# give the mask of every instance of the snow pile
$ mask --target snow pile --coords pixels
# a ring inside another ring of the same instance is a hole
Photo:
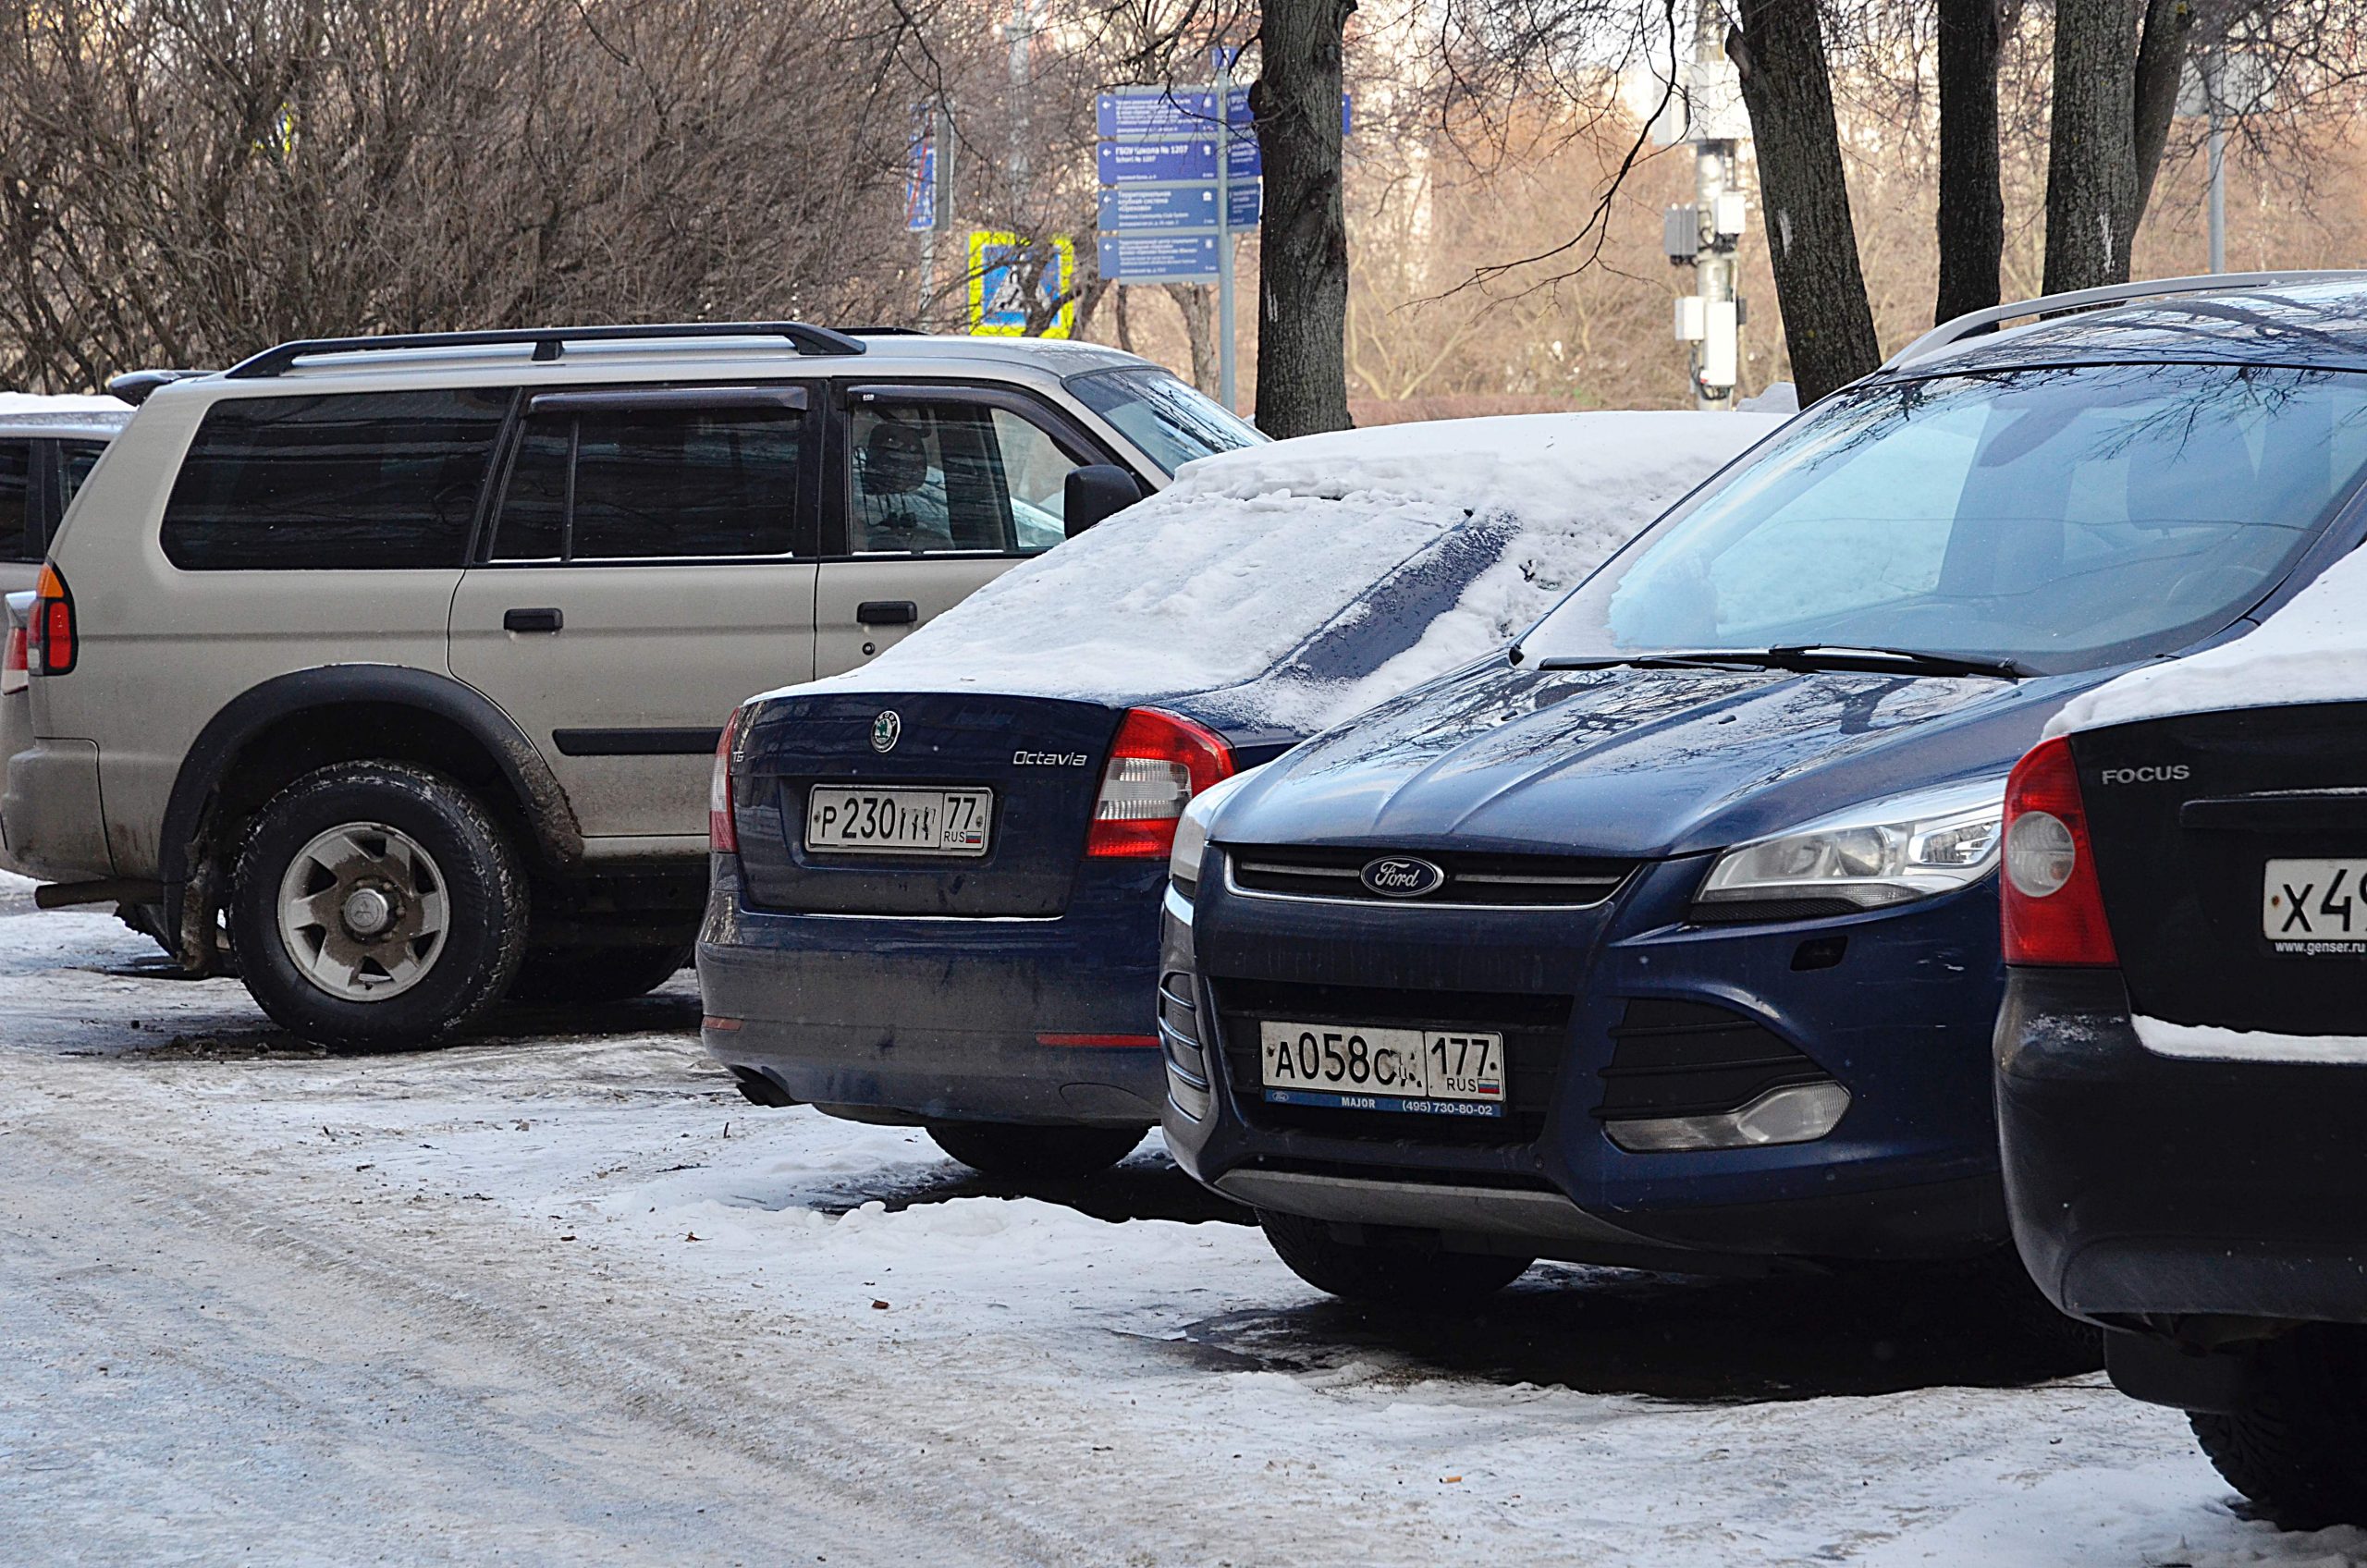
[[[1708,475],[1782,423],[1769,415],[1625,412],[1509,416],[1340,432],[1239,450],[1186,465],[1171,488],[1004,576],[860,669],[819,683],[823,690],[987,689],[1015,694],[1122,701],[1215,691],[1263,677],[1322,627],[1354,615],[1360,598],[1394,568],[1466,525],[1510,526],[1508,545],[1467,582],[1458,601],[1382,671],[1318,690],[1265,693],[1260,712],[1271,721],[1316,727],[1480,655],[1525,628],[1613,550]]]
[[[2251,633],[2185,658],[2144,666],[2072,700],[2051,722],[2046,733],[2054,735],[2175,715],[2244,706],[2367,700],[2367,552],[2358,552],[2335,564]]]

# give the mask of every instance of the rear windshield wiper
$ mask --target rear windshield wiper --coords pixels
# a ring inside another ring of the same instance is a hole
[[[1626,668],[1773,668],[1797,671],[1834,670],[1892,671],[1934,676],[1981,676],[2017,680],[2034,672],[2011,659],[1886,648],[1821,645],[1782,645],[1764,649],[1704,649],[1673,650],[1616,655],[1573,655],[1545,658],[1538,668],[1550,671]]]

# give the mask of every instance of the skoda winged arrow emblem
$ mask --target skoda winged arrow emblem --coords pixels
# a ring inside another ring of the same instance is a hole
[[[871,742],[876,753],[886,753],[895,749],[901,736],[901,723],[900,716],[894,710],[884,710],[877,715],[872,727]]]
[[[1364,887],[1379,896],[1402,899],[1421,897],[1437,890],[1446,881],[1446,874],[1440,866],[1425,860],[1409,857],[1386,857],[1370,861],[1361,869],[1360,879]]]

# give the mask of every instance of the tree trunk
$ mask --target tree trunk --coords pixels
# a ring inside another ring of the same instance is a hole
[[[2136,195],[2133,219],[2140,220],[2145,213],[2174,116],[2192,12],[2189,0],[2149,0],[2145,7],[2144,29],[2136,61],[2134,91],[2134,149]]]
[[[1998,75],[2003,23],[1996,0],[1938,0],[1939,165],[1937,219],[1939,277],[1934,323],[1999,304],[2004,228],[1999,137]]]
[[[2043,289],[2049,294],[2128,281],[2130,239],[2140,208],[2136,152],[2136,0],[2058,0],[2056,7]]]
[[[1343,31],[1355,0],[1267,0],[1261,20],[1262,68],[1249,96],[1263,156],[1264,191],[1261,241],[1256,422],[1269,435],[1285,437],[1348,427],[1344,340],[1348,279],[1342,177]]]
[[[1804,405],[1878,368],[1881,355],[1859,263],[1815,0],[1741,0],[1739,28],[1728,36],[1727,53],[1736,65],[1752,129],[1777,295],[1796,384]]]

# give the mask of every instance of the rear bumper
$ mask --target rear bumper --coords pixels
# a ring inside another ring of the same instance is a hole
[[[33,740],[25,749],[0,761],[6,771],[5,792],[0,792],[0,840],[5,842],[6,859],[13,869],[44,880],[70,882],[105,878],[114,875],[100,790],[99,749],[94,741],[68,739]]]
[[[2167,1059],[2144,1048],[2130,1023],[2128,997],[2116,970],[2014,970],[1995,1033],[1996,1095],[2007,1201],[2017,1243],[2034,1279],[2058,1307],[2082,1317],[2122,1323],[2199,1315],[2285,1320],[2367,1323],[2367,1068]]]
[[[1165,868],[1142,862],[1081,879],[1068,913],[1051,919],[1001,919],[799,914],[747,909],[727,863],[719,863],[696,956],[706,1016],[703,1043],[726,1066],[760,1074],[792,1099],[880,1119],[1147,1125],[1158,1120],[1161,1076],[1153,1033],[1156,886]]]
[[[1194,908],[1171,900],[1162,962],[1171,1077],[1164,1121],[1169,1149],[1187,1171],[1229,1196],[1341,1225],[1428,1231],[1448,1245],[1666,1268],[1763,1269],[1793,1260],[1954,1258],[1991,1252],[2007,1239],[1985,1082],[1995,972],[1994,899],[1985,887],[1914,911],[1837,921],[1698,928],[1681,918],[1700,867],[1676,863],[1651,869],[1613,912],[1429,916],[1410,909],[1246,900],[1210,877]],[[1233,1081],[1221,994],[1240,977],[1345,986],[1417,984],[1435,992],[1507,992],[1545,986],[1576,993],[1554,1084],[1532,1140],[1485,1144],[1438,1136],[1417,1116],[1403,1130],[1283,1124],[1262,1107],[1260,1087]],[[1613,1145],[1601,1120],[1617,1033],[1637,998],[1712,1005],[1801,1049],[1851,1091],[1851,1108],[1825,1138],[1783,1145],[1638,1154]]]

